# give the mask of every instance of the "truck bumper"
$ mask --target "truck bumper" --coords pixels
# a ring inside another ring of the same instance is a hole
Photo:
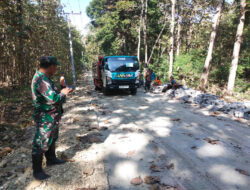
[[[115,90],[121,89],[119,90],[134,89],[139,88],[139,82],[138,84],[136,83],[131,83],[123,84],[125,83],[120,84],[116,84],[112,83],[113,84],[108,84],[107,83],[106,88],[112,90],[112,89]],[[127,88],[124,88],[125,87]]]

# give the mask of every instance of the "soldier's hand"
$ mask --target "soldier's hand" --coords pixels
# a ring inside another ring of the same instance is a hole
[[[68,95],[72,90],[71,88],[65,87],[67,88],[63,88],[61,91],[61,93],[66,94],[64,95]]]

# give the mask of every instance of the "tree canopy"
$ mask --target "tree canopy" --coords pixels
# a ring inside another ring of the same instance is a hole
[[[71,73],[71,68],[69,46],[68,29],[67,22],[63,14],[62,7],[59,0],[10,0],[2,0],[0,3],[0,36],[1,40],[0,47],[1,51],[0,56],[0,83],[10,85],[22,85],[29,84],[34,73],[34,72],[38,67],[40,57],[46,55],[52,55],[57,57],[61,65],[60,69],[66,73]],[[77,71],[81,66],[81,52],[84,50],[80,33],[74,28],[72,28],[73,44],[76,67]]]
[[[96,60],[98,55],[116,55],[120,54],[137,55],[137,49],[139,40],[138,35],[139,30],[143,30],[143,25],[146,25],[146,30],[147,36],[146,43],[141,39],[140,54],[139,58],[141,63],[145,62],[145,50],[146,44],[148,57],[152,54],[152,59],[150,59],[150,66],[163,80],[167,80],[167,76],[169,67],[169,53],[171,49],[170,41],[171,33],[170,29],[171,23],[171,0],[143,0],[139,1],[131,0],[115,0],[111,1],[103,0],[92,0],[87,10],[88,16],[92,19],[91,26],[91,31],[86,39],[86,53],[88,62],[92,62]],[[191,0],[178,0],[175,5],[174,48],[175,57],[174,55],[173,75],[184,74],[192,86],[198,86],[203,67],[207,53],[212,29],[213,18],[216,13],[216,9],[218,5],[219,1]],[[223,7],[220,17],[220,21],[217,32],[213,51],[209,77],[210,87],[215,83],[224,88],[227,83],[232,56],[232,54],[240,13],[240,4],[238,0],[232,3],[225,1]],[[249,12],[246,12],[246,21],[243,33],[243,39],[240,52],[239,65],[237,72],[236,83],[240,91],[245,92],[249,87],[250,65],[249,42],[250,38],[249,27]],[[146,22],[141,23],[140,14],[144,7],[143,18],[147,18]],[[148,6],[147,12],[145,14],[145,5],[146,1]],[[143,34],[139,37],[143,39]],[[178,48],[179,55],[176,54]]]

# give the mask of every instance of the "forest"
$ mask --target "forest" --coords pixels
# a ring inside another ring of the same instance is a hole
[[[142,69],[146,64],[164,81],[168,81],[169,76],[173,75],[177,77],[181,74],[185,76],[189,85],[193,87],[211,91],[217,95],[230,94],[234,91],[240,94],[244,94],[249,96],[250,66],[250,57],[249,3],[244,0],[238,1],[216,0],[218,1],[192,0],[142,0],[138,1],[132,0],[114,0],[110,1],[104,0],[92,0],[87,10],[88,15],[92,21],[90,26],[91,31],[86,38],[86,61],[90,63],[96,60],[96,55],[117,55],[121,54],[138,55]]]
[[[75,67],[78,72],[82,70],[82,55],[84,51],[84,61],[89,68],[99,55],[138,55],[142,71],[146,64],[160,77],[163,82],[167,82],[171,74],[177,78],[180,73],[184,75],[189,86],[214,93],[220,96],[233,93],[237,96],[249,98],[250,64],[250,56],[249,3],[245,0],[213,0],[209,1],[201,0],[142,0],[138,1],[132,0],[92,0],[86,10],[88,16],[91,20],[88,33],[85,37],[71,24]],[[64,71],[71,78],[71,69],[67,20],[60,0],[1,0],[0,5],[0,30],[1,42],[0,47],[1,51],[0,58],[0,92],[6,92],[5,88],[19,88],[28,87],[35,70],[38,68],[39,58],[44,55],[55,55],[61,64],[60,71]],[[1,94],[0,99],[4,99]]]
[[[11,86],[17,88],[21,86],[29,85],[35,71],[38,67],[40,57],[46,55],[52,55],[56,56],[61,65],[60,70],[69,73],[71,72],[68,25],[64,15],[63,14],[63,8],[59,0],[37,0],[33,1],[29,0],[0,0],[0,36],[1,40],[0,47],[0,86]],[[82,67],[81,62],[82,56],[82,52],[84,49],[80,32],[71,26],[73,43],[75,64],[76,70]]]

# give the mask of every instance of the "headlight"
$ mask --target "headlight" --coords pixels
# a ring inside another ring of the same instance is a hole
[[[109,77],[107,77],[107,84],[112,84],[112,79]]]

